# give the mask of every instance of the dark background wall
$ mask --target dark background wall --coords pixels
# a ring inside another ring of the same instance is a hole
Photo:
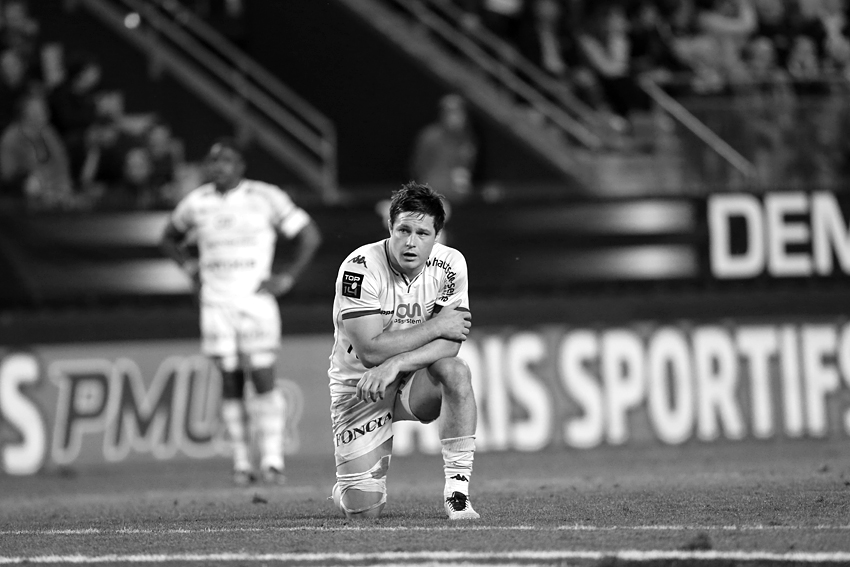
[[[437,100],[451,88],[435,78],[424,66],[407,56],[338,3],[324,0],[253,0],[247,4],[247,27],[250,34],[245,41],[249,53],[328,116],[338,126],[340,146],[340,176],[344,183],[359,184],[379,182],[395,184],[408,176],[407,166],[413,140],[420,128],[436,118]],[[486,179],[534,181],[560,179],[560,175],[482,113],[473,111],[472,117],[482,142],[479,176]]]

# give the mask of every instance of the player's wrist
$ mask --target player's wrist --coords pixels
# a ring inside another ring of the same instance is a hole
[[[387,370],[389,375],[395,376],[402,371],[402,355],[397,355],[390,358],[385,361],[382,366],[384,366]]]
[[[429,342],[442,338],[446,338],[448,333],[447,328],[443,323],[442,319],[434,317],[425,323],[433,323],[430,328],[430,335]]]

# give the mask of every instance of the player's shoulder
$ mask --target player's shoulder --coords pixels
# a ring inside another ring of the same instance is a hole
[[[444,265],[454,265],[458,267],[465,267],[466,263],[465,257],[460,250],[438,242],[434,244],[429,260],[429,265],[435,265],[438,267],[444,267]]]
[[[245,191],[249,193],[254,193],[262,195],[272,195],[276,196],[283,195],[289,197],[289,194],[285,190],[278,186],[264,181],[252,179],[243,179],[242,184]]]
[[[369,271],[381,267],[386,263],[385,240],[379,241],[363,245],[357,248],[347,255],[343,262],[343,266],[358,266],[365,270]]]
[[[186,196],[189,197],[195,198],[212,195],[216,192],[215,185],[209,181],[208,183],[204,183],[189,192]]]

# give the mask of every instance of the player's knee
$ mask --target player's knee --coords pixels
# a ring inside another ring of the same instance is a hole
[[[213,358],[215,364],[221,372],[233,372],[240,369],[240,362],[239,357],[235,354],[231,355],[217,356]]]
[[[354,519],[373,519],[379,517],[385,507],[386,499],[384,493],[363,491],[356,489],[349,489],[341,494],[339,508],[347,518]]]
[[[469,367],[465,361],[458,357],[449,357],[437,361],[430,366],[429,372],[437,381],[446,386],[459,388],[468,387],[471,383],[471,373]]]
[[[386,478],[389,467],[390,455],[383,457],[368,470],[359,473],[337,474],[337,482],[333,488],[332,494],[334,503],[348,519],[370,519],[377,518],[381,513],[386,503]]]
[[[375,519],[379,518],[384,508],[384,504],[381,504],[375,508],[371,508],[363,512],[345,513],[346,518],[356,520],[364,520]]]

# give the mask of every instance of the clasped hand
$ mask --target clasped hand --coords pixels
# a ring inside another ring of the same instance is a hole
[[[470,331],[472,315],[469,311],[459,310],[460,299],[446,306],[438,313],[434,317],[432,321],[439,325],[440,337],[448,340],[457,341],[465,341]]]
[[[395,365],[389,361],[387,361],[379,365],[371,368],[367,370],[358,382],[356,392],[358,399],[369,402],[375,402],[383,399],[387,388],[398,377],[398,372]]]

